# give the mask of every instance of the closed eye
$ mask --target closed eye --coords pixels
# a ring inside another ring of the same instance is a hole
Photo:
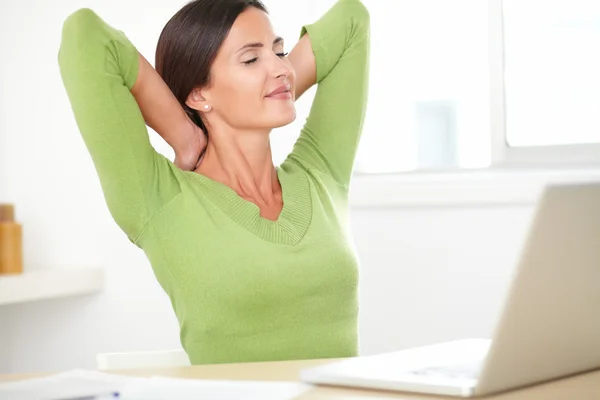
[[[242,62],[245,64],[248,65],[255,63],[258,59],[258,57],[256,57],[251,59],[247,61]],[[290,53],[286,52],[284,53],[276,53],[277,56],[281,58],[285,57]]]

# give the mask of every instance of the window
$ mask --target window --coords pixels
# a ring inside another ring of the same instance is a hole
[[[507,165],[589,164],[600,162],[600,3],[596,0],[441,0],[397,1],[363,0],[371,12],[372,34],[370,99],[361,146],[357,154],[356,171],[366,173],[477,168]]]
[[[600,158],[600,46],[600,3],[595,0],[556,0],[552,1],[530,0],[504,0],[502,6],[503,31],[505,147],[499,158],[508,163],[531,164],[571,164],[596,163]]]

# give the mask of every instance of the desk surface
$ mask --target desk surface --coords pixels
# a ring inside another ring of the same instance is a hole
[[[325,360],[310,360],[256,363],[207,365],[186,367],[141,369],[137,370],[116,370],[107,372],[136,376],[147,376],[156,375],[168,377],[207,379],[252,380],[296,381],[302,368],[328,363],[337,360],[327,359]],[[484,399],[495,400],[600,400],[600,370],[512,391],[486,397]],[[390,399],[421,400],[430,400],[453,399],[452,397],[429,396],[415,394],[328,387],[315,387],[296,399],[301,400],[320,400],[324,399],[339,400],[343,399],[360,400]],[[0,375],[0,381],[9,381],[41,376],[38,374],[26,375]]]

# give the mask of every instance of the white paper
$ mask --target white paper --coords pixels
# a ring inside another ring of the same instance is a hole
[[[134,378],[117,375],[85,370],[73,370],[67,372],[51,375],[46,377],[30,379],[14,382],[0,383],[0,400],[55,400],[91,396],[107,395],[116,392],[120,392],[126,385],[142,378]]]
[[[153,377],[143,381],[133,382],[122,391],[120,400],[169,400],[173,399],[182,400],[196,400],[200,399],[221,400],[289,400],[296,398],[311,388],[309,385],[293,382],[265,381],[241,381],[219,380],[179,379],[173,378]]]
[[[311,386],[296,382],[219,380],[185,379],[158,377],[143,378],[139,377],[132,377],[85,370],[74,370],[45,377],[5,383],[0,383],[0,400],[58,400],[92,396],[104,396],[115,392],[119,392],[118,400],[196,400],[200,399],[221,400],[241,399],[246,400],[293,400],[311,388]]]

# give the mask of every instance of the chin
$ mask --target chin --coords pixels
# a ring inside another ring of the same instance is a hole
[[[280,112],[275,115],[269,117],[267,125],[272,128],[277,128],[285,126],[295,121],[296,117],[296,112],[294,107],[293,107],[285,112]]]

